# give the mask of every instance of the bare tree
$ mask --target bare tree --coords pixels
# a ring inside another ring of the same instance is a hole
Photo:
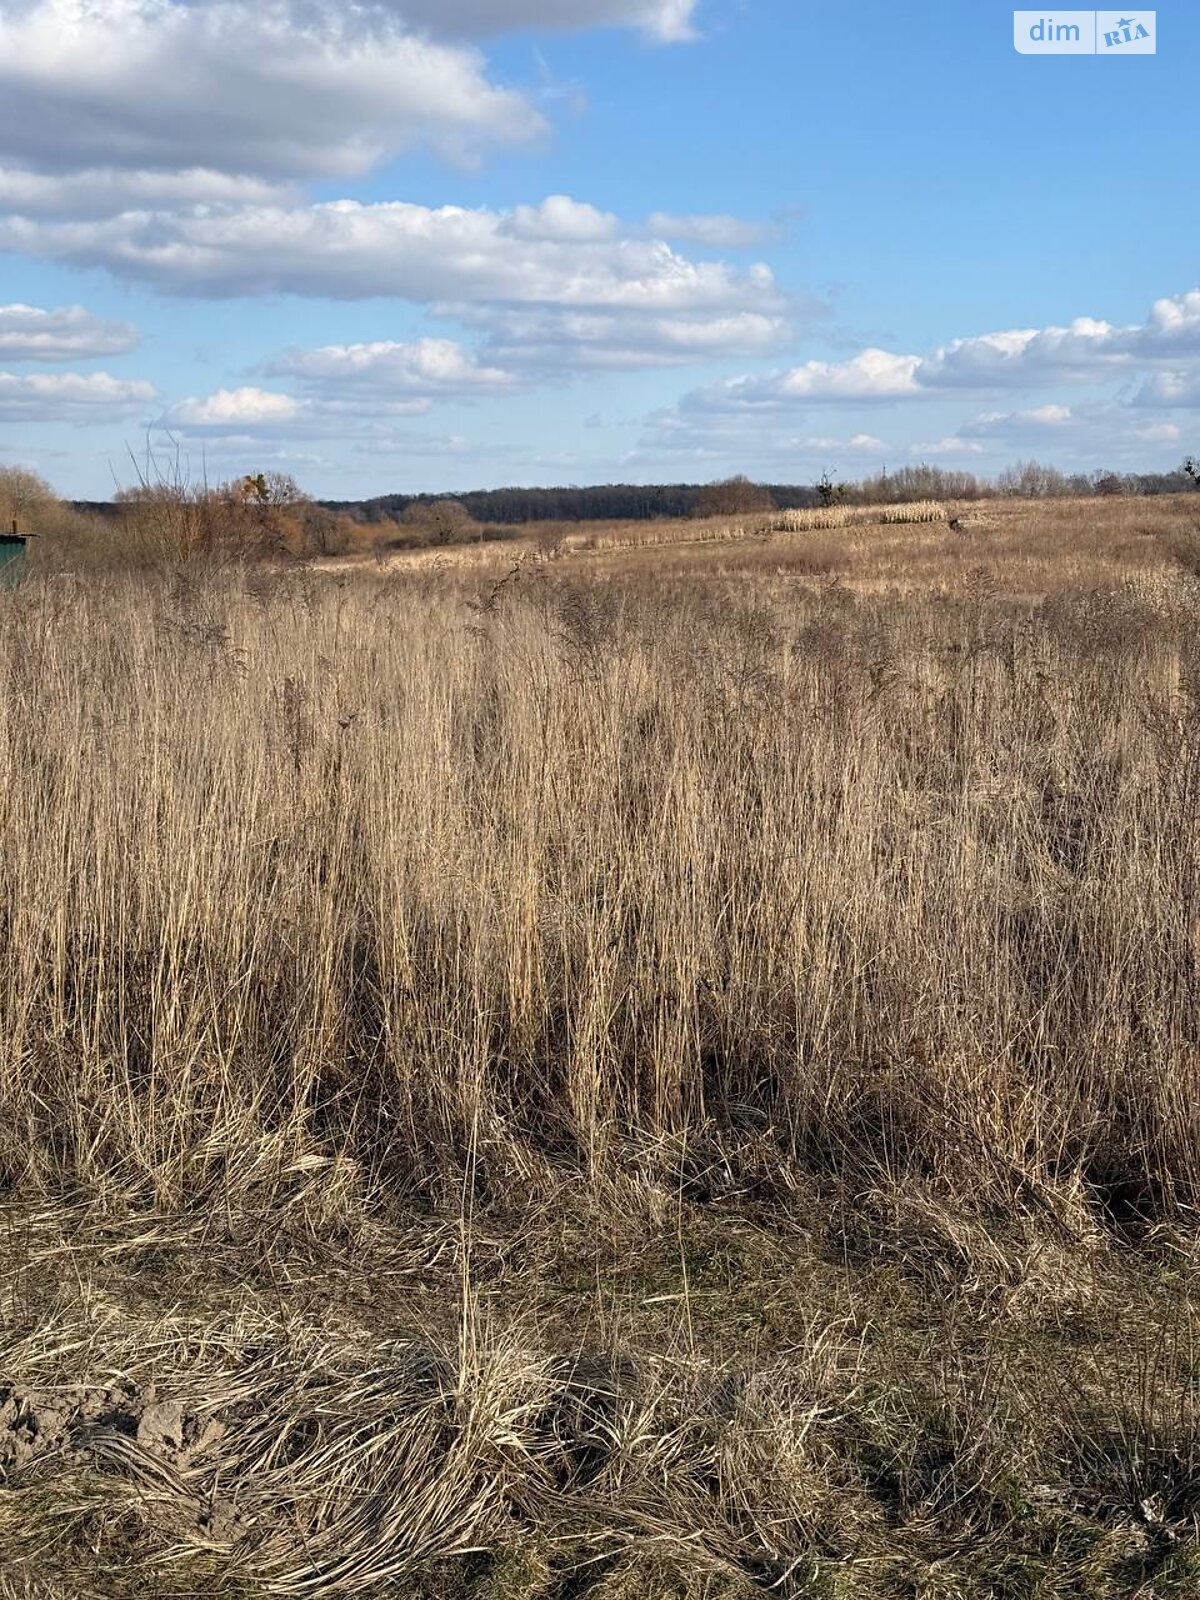
[[[695,517],[738,516],[774,510],[775,504],[770,492],[763,486],[755,483],[743,474],[709,484],[700,491],[694,502],[692,513]]]
[[[449,497],[415,501],[403,513],[403,523],[423,534],[429,543],[438,544],[461,543],[479,536],[480,528],[460,500]]]

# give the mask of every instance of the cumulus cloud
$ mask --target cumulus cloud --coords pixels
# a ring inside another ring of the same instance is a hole
[[[49,310],[20,303],[0,305],[0,359],[20,361],[58,362],[124,354],[133,349],[140,340],[138,330],[123,321],[101,319],[78,305]]]
[[[1066,383],[1090,383],[1136,366],[1200,354],[1200,289],[1156,300],[1143,323],[1123,326],[1081,315],[1066,326],[1008,331],[954,340],[921,362],[916,376],[923,386],[1025,387],[1042,380]]]
[[[857,423],[871,421],[878,408],[916,400],[946,404],[955,398],[1032,391],[1027,405],[983,410],[937,437],[918,435],[893,447],[910,457],[985,456],[999,449],[1050,449],[1055,456],[1085,464],[1130,458],[1146,446],[1174,447],[1184,434],[1169,412],[1200,408],[1200,288],[1156,300],[1142,322],[1125,326],[1084,315],[1063,326],[1002,331],[953,339],[924,355],[867,348],[841,361],[810,360],[786,370],[750,372],[691,390],[673,407],[648,419],[641,449],[677,459],[780,460],[791,449],[824,448],[823,436],[795,439],[789,430],[794,418],[818,407],[848,413]],[[1081,389],[1095,390],[1090,398],[1079,399]],[[828,448],[850,448],[829,438]]]
[[[229,432],[262,426],[273,427],[294,423],[302,410],[300,402],[288,395],[250,386],[231,390],[223,389],[203,398],[192,397],[178,403],[165,414],[164,420],[168,425],[192,429],[212,429]]]
[[[1145,324],[1133,330],[1134,353],[1146,358],[1172,359],[1182,354],[1200,354],[1200,287],[1175,296],[1161,298],[1155,302]]]
[[[297,378],[312,390],[327,396],[364,396],[372,399],[389,396],[450,396],[492,392],[509,387],[514,382],[512,375],[499,367],[482,364],[454,339],[424,338],[408,344],[386,341],[324,346],[315,349],[286,351],[267,367],[271,375]]]
[[[801,447],[806,450],[833,451],[873,454],[885,448],[884,441],[869,433],[859,432],[847,438],[824,436],[807,437],[801,443]]]
[[[533,95],[502,83],[475,42],[511,29],[624,27],[666,44],[693,38],[698,0],[371,0],[339,7],[322,0],[0,0],[0,248],[75,267],[98,268],[169,293],[218,297],[289,293],[324,299],[400,298],[463,322],[477,336],[478,355],[451,340],[383,341],[288,353],[267,370],[286,392],[248,386],[185,399],[164,415],[182,430],[324,429],[371,401],[387,416],[417,415],[442,397],[492,393],[530,375],[767,355],[787,341],[790,307],[765,266],[696,259],[674,243],[740,249],[766,236],[760,227],[733,217],[657,213],[645,225],[563,194],[504,211],[306,198],[315,183],[351,182],[415,145],[466,163],[494,148],[536,139],[547,127]],[[31,361],[107,355],[132,347],[132,329],[80,325],[0,328],[0,356]]]
[[[1129,353],[1118,336],[1124,331],[1090,317],[1078,317],[1067,327],[1051,327],[1041,330],[1012,330],[953,340],[920,362],[916,374],[920,385],[977,388],[1026,386],[1044,376],[1060,381],[1088,381],[1100,367],[1110,367],[1128,360]]]
[[[519,364],[524,372],[673,364],[710,357],[767,355],[788,337],[785,301],[766,266],[693,259],[661,235],[717,245],[749,243],[755,230],[731,217],[658,217],[658,233],[565,194],[502,211],[339,199],[309,203],[308,184],[358,177],[417,142],[459,159],[540,133],[545,123],[528,96],[496,83],[469,36],[516,27],[632,26],[663,41],[690,36],[695,0],[373,0],[347,7],[292,0],[0,0],[0,249],[87,269],[98,268],[169,293],[211,297],[295,294],[320,299],[399,298],[468,323],[481,336],[482,358],[452,381],[478,385]],[[369,371],[406,383],[405,356],[395,349],[341,356],[341,381]]]
[[[366,405],[377,414],[412,414],[427,410],[436,400],[494,394],[513,386],[515,377],[498,367],[485,365],[454,339],[417,339],[409,345],[381,339],[363,344],[327,344],[314,350],[287,350],[266,367],[272,377],[297,379],[308,395],[329,407],[350,410]]]
[[[432,394],[387,390],[381,373],[371,382],[341,384],[327,375],[322,377],[309,373],[306,392],[300,395],[249,385],[186,398],[168,407],[157,420],[158,428],[185,439],[192,436],[219,441],[230,447],[265,438],[298,439],[369,438],[399,418],[421,417],[433,408]]]
[[[1129,395],[1127,403],[1139,407],[1200,408],[1200,370],[1177,370],[1152,374]]]
[[[777,409],[799,404],[859,400],[930,399],[949,389],[980,390],[1031,385],[1038,381],[1087,381],[1102,366],[1129,365],[1129,351],[1117,348],[1110,325],[1080,319],[1069,329],[1011,331],[955,340],[925,357],[869,348],[840,363],[812,360],[788,371],[736,378],[698,393],[690,401],[698,409]]]
[[[433,40],[377,7],[325,8],[293,0],[217,0],[190,5],[178,0],[13,0],[0,14],[0,103],[5,107],[0,152],[22,170],[54,174],[90,168],[101,150],[107,167],[144,171],[205,170],[278,179],[342,177],[364,173],[382,159],[417,143],[458,160],[469,160],[484,148],[528,139],[542,130],[544,121],[525,95],[490,82],[483,57],[473,48]]]
[[[435,209],[404,202],[367,203],[339,200],[311,206],[198,207],[184,212],[133,212],[95,221],[43,222],[18,217],[0,218],[0,246],[42,258],[107,269],[172,291],[224,295],[283,292],[337,298],[388,296],[423,302],[494,302],[634,309],[661,313],[782,308],[782,301],[769,268],[759,263],[740,272],[721,262],[696,262],[675,252],[665,242],[624,237],[587,239],[530,235],[511,213],[447,206]]]
[[[1090,317],[1079,317],[1067,326],[1005,331],[955,339],[926,355],[893,353],[872,346],[843,361],[811,360],[788,370],[738,376],[691,392],[680,401],[681,413],[746,414],[780,412],[808,405],[943,398],[954,392],[975,393],[1053,385],[1093,385],[1155,365],[1189,363],[1150,376],[1126,403],[1150,406],[1193,406],[1200,400],[1200,289],[1156,301],[1144,323],[1121,327]],[[1064,409],[1052,404],[1023,413],[1025,422],[1055,423]],[[985,415],[975,426],[985,430],[989,419]]]
[[[1008,412],[992,411],[979,414],[960,429],[960,436],[966,438],[1008,437],[1029,432],[1060,430],[1077,420],[1071,407],[1057,402]]]
[[[18,375],[0,371],[0,418],[8,422],[45,421],[104,422],[131,415],[157,399],[155,387],[146,381],[119,379],[104,372]]]
[[[298,198],[289,185],[197,168],[178,171],[128,171],[115,168],[90,168],[68,173],[44,173],[0,165],[0,208],[30,216],[82,218],[110,216],[128,210],[180,207],[196,204],[269,204]]]
[[[614,214],[603,212],[586,202],[578,202],[568,196],[559,194],[548,197],[538,205],[518,205],[501,221],[502,232],[514,238],[527,241],[569,244],[591,244],[616,239],[620,233],[620,223]]]
[[[222,436],[227,444],[249,437],[347,437],[374,451],[393,435],[387,426],[396,419],[423,415],[441,401],[480,398],[507,392],[519,382],[523,373],[490,363],[451,338],[422,338],[411,342],[379,341],[286,350],[263,367],[268,377],[287,381],[289,392],[250,385],[180,401],[162,414],[161,427],[182,435]],[[601,317],[597,328],[554,322],[555,357],[565,361],[569,339],[627,338]],[[670,358],[602,344],[591,352],[592,365]],[[667,339],[658,319],[646,318],[641,325],[644,334]],[[524,372],[536,364],[537,354],[521,348]],[[703,333],[688,329],[694,352]]]
[[[685,399],[683,408],[698,411],[768,411],[784,409],[791,405],[836,401],[908,398],[920,392],[916,377],[920,357],[895,355],[881,349],[869,348],[843,362],[810,361],[784,372],[736,377],[696,391]]]
[[[529,140],[546,130],[545,120],[528,93],[496,82],[471,39],[520,27],[581,28],[624,25],[664,41],[690,38],[695,0],[374,0],[340,8],[313,0],[9,0],[0,10],[0,206],[27,216],[89,217],[199,205],[263,205],[286,198],[291,183],[357,177],[418,143],[465,164],[493,147]],[[540,237],[581,238],[612,227],[593,208],[551,201],[544,217],[519,209],[512,226],[544,224]]]

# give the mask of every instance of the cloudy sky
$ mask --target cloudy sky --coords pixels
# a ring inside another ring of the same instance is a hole
[[[0,464],[29,464],[70,495],[106,497],[150,441],[211,478],[275,467],[325,496],[537,482],[708,480],[734,471],[789,482],[926,460],[988,471],[1030,454],[1068,468],[1169,466],[1200,446],[1200,296],[1194,115],[1200,5],[1158,9],[1158,55],[1125,59],[1021,56],[1013,50],[1011,10],[974,0],[362,0],[0,0]]]

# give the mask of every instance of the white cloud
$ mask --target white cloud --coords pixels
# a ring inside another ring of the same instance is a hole
[[[230,447],[253,437],[355,439],[363,449],[382,450],[396,419],[425,415],[438,401],[496,395],[510,391],[517,379],[507,370],[481,361],[454,340],[428,338],[406,343],[383,341],[287,350],[265,366],[268,375],[300,385],[298,394],[250,385],[180,401],[163,412],[159,426],[181,436],[219,437]]]
[[[1071,330],[1015,331],[957,340],[936,350],[931,357],[893,353],[872,346],[841,362],[811,360],[786,372],[736,378],[691,397],[698,408],[725,409],[779,409],[790,405],[855,400],[888,400],[930,398],[949,387],[984,390],[1050,379],[1069,381],[1086,371],[1088,361],[1126,362],[1128,357],[1112,348],[1112,331],[1106,324],[1087,324],[1083,318]]]
[[[700,411],[770,411],[783,409],[791,405],[834,401],[906,398],[920,393],[915,374],[921,360],[914,356],[899,356],[870,347],[846,361],[833,363],[813,359],[787,372],[732,378],[685,396],[684,408]]]
[[[222,390],[203,398],[192,397],[178,403],[167,412],[163,420],[168,426],[199,430],[210,429],[228,432],[263,426],[273,428],[295,422],[302,411],[301,402],[288,395],[247,386],[232,390]]]
[[[1135,332],[1136,353],[1146,357],[1173,359],[1182,354],[1200,354],[1200,287],[1175,296],[1161,298],[1154,303],[1146,323]]]
[[[935,351],[918,369],[919,382],[930,386],[959,384],[970,387],[1027,386],[1043,380],[1070,383],[1092,383],[1134,367],[1200,354],[1200,288],[1155,301],[1143,323],[1123,326],[1081,315],[1065,327],[1011,331],[955,340]]]
[[[1018,435],[1059,430],[1079,420],[1070,406],[1055,402],[1008,412],[992,411],[981,413],[963,426],[958,436],[965,438],[1007,438]]]
[[[1078,317],[1065,327],[1010,331],[951,341],[921,364],[918,381],[930,386],[962,384],[969,387],[1024,386],[1043,380],[1070,383],[1099,382],[1114,372],[1200,352],[1200,289],[1156,300],[1143,324],[1120,326],[1088,316]]]
[[[133,349],[139,341],[138,331],[127,323],[99,318],[78,305],[49,310],[18,303],[0,306],[0,360],[56,362],[122,354]]]
[[[1128,397],[1127,403],[1131,406],[1200,409],[1200,366],[1189,370],[1178,370],[1152,374]]]
[[[692,393],[681,402],[682,410],[720,412],[782,411],[796,405],[944,397],[951,390],[984,392],[1002,389],[1102,383],[1146,365],[1200,356],[1200,289],[1156,301],[1144,323],[1121,328],[1091,317],[1078,317],[1067,326],[1003,331],[953,340],[924,356],[868,348],[840,363],[811,360],[788,371],[740,376]],[[1176,372],[1154,376],[1131,400],[1136,404],[1193,405],[1200,394],[1200,373]],[[1054,422],[1053,407],[1040,420]],[[1026,415],[1038,421],[1035,408]]]
[[[0,371],[0,418],[8,422],[41,421],[103,422],[130,415],[157,399],[154,386],[146,381],[118,379],[104,372],[17,375]]]
[[[695,0],[369,0],[343,8],[306,0],[0,0],[0,250],[112,273],[171,293],[218,297],[289,293],[324,299],[400,298],[470,322],[484,338],[480,373],[520,363],[525,371],[671,364],[726,355],[764,355],[786,339],[785,302],[766,266],[697,260],[591,204],[562,194],[505,211],[337,199],[310,205],[305,184],[359,176],[415,143],[457,158],[537,135],[546,125],[528,96],[493,82],[482,54],[462,39],[518,27],[631,26],[663,41],[691,37]],[[676,237],[710,244],[749,243],[757,230],[731,217],[661,215],[655,218]]]
[[[267,367],[272,375],[298,378],[311,389],[329,397],[350,396],[461,395],[501,390],[512,385],[513,376],[499,367],[482,365],[460,344],[450,339],[425,338],[409,344],[383,341],[286,351]]]
[[[885,442],[866,432],[797,436],[789,429],[789,413],[754,410],[665,409],[648,418],[639,444],[627,459],[634,466],[649,465],[654,472],[696,470],[709,476],[741,470],[774,481],[801,481],[832,461],[848,467],[858,450],[864,463],[899,457],[995,470],[1016,456],[1032,455],[1071,470],[1088,471],[1107,464],[1137,469],[1158,465],[1165,467],[1181,447],[1186,429],[1166,417],[1132,418],[1128,408],[1110,399],[1070,406],[1052,401],[1016,410],[982,412],[942,436],[922,435]],[[838,402],[838,411],[856,412],[854,403]]]
[[[776,387],[777,396],[782,400],[885,398],[908,396],[914,389],[914,371],[917,364],[912,357],[894,355],[879,349],[870,348],[840,364],[812,360],[782,375]]]
[[[99,150],[107,167],[157,171],[204,169],[272,178],[331,178],[364,173],[386,157],[417,143],[457,160],[469,160],[483,149],[529,138],[543,129],[543,119],[523,94],[491,82],[477,50],[431,40],[374,6],[327,8],[295,0],[217,0],[190,5],[178,0],[15,0],[0,12],[0,104],[4,109],[0,154],[25,170],[53,174],[92,168]]]
[[[0,218],[0,247],[83,266],[97,266],[180,293],[225,295],[285,292],[331,298],[394,297],[456,309],[463,305],[549,306],[626,314],[723,318],[738,314],[778,315],[785,306],[769,269],[761,263],[739,271],[722,262],[692,261],[660,241],[621,237],[591,238],[527,237],[510,213],[450,206],[434,209],[402,202],[369,204],[345,200],[310,206],[197,207],[185,212],[134,212],[94,221],[41,222],[26,218]]]
[[[801,441],[801,447],[807,450],[852,452],[873,454],[886,448],[883,441],[871,434],[858,432],[845,439],[827,436],[808,437]]]
[[[1200,375],[1183,371],[1172,371],[1150,375],[1129,397],[1129,404],[1137,406],[1174,407],[1189,407],[1200,406]]]
[[[1062,381],[1087,381],[1099,366],[1116,366],[1129,359],[1119,336],[1123,331],[1090,317],[1079,317],[1066,328],[1052,327],[1041,330],[1012,330],[953,340],[920,362],[917,375],[922,386],[958,386],[972,388],[1026,386],[1044,377]]]
[[[516,239],[571,244],[597,243],[618,238],[621,226],[615,214],[602,212],[588,203],[576,201],[568,196],[559,194],[550,196],[537,206],[517,205],[502,222],[502,230]]]
[[[35,172],[21,168],[0,166],[0,208],[30,216],[86,218],[110,216],[127,210],[181,207],[197,204],[269,204],[296,198],[289,186],[256,178],[226,174],[201,168],[178,171],[128,171],[115,168],[89,168],[63,174]]]
[[[271,438],[293,441],[304,439],[369,439],[385,431],[397,419],[423,416],[433,408],[433,395],[386,390],[365,382],[358,386],[313,377],[302,396],[250,385],[181,400],[165,410],[156,422],[160,429],[184,440],[194,437],[220,441],[225,448],[241,447],[250,441]]]
[[[0,245],[81,266],[98,266],[178,292],[230,295],[288,292],[326,298],[394,297],[424,304],[477,330],[484,337],[483,360],[473,364],[452,341],[331,347],[319,360],[346,379],[369,371],[419,383],[496,384],[500,371],[573,371],[582,367],[633,368],[772,352],[789,337],[788,305],[765,264],[738,269],[720,261],[694,261],[660,240],[626,235],[614,217],[556,195],[542,204],[509,211],[341,201],[312,206],[197,206],[181,212],[129,212],[116,217],[63,221],[0,217]]]

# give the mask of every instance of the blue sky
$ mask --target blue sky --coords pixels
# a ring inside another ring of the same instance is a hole
[[[328,497],[531,482],[707,480],[736,471],[789,482],[926,460],[987,472],[1028,455],[1073,469],[1169,466],[1200,446],[1200,285],[1192,151],[1200,6],[1159,8],[1156,55],[1127,58],[1018,55],[1009,7],[786,0],[391,0],[356,6],[300,0],[0,0],[0,462],[33,466],[69,495],[106,496],[150,437],[211,478],[274,467]]]

